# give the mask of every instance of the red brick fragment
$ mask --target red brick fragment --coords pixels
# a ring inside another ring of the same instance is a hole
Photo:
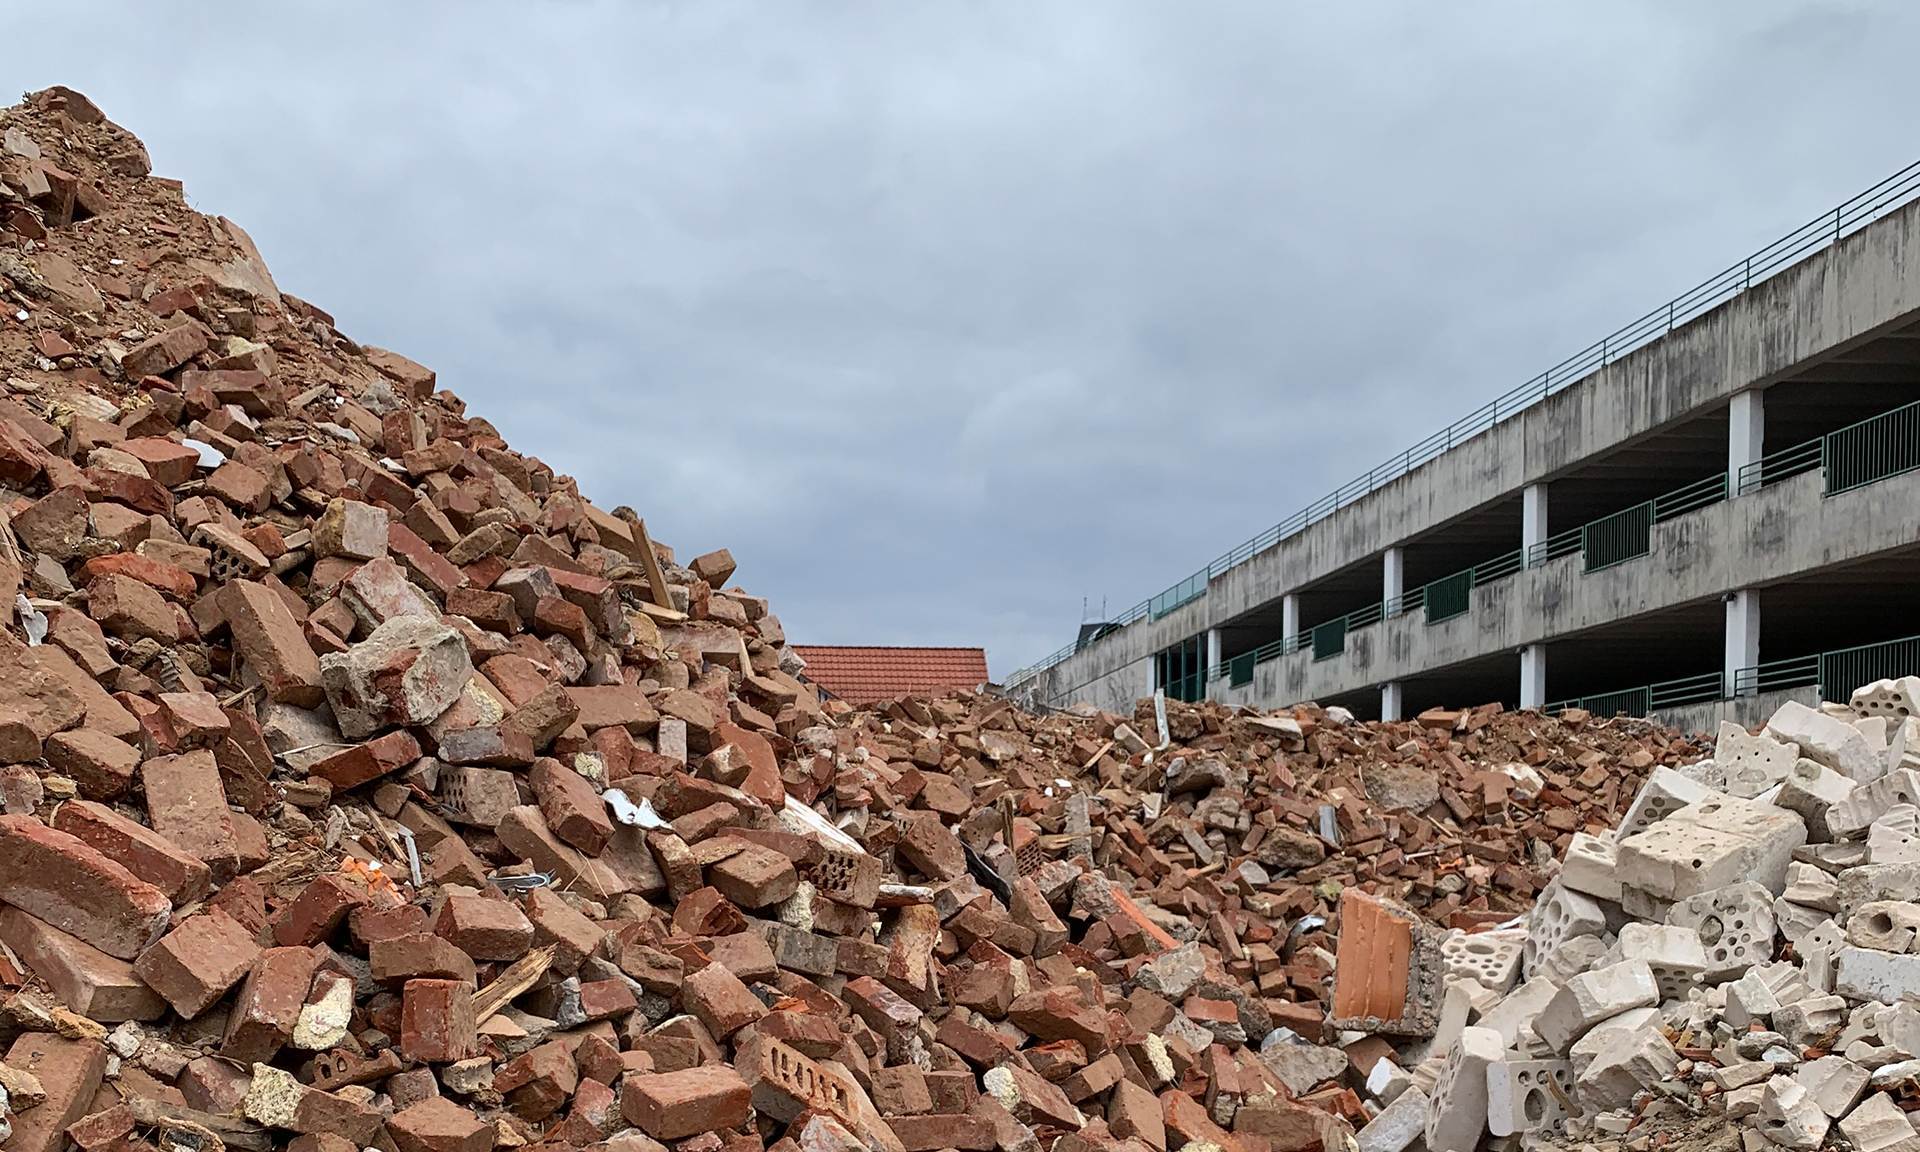
[[[411,1059],[430,1062],[449,1062],[465,1059],[475,1054],[477,1043],[471,982],[462,980],[414,979],[406,983],[403,995],[400,1047],[403,1055]]]
[[[709,1065],[680,1071],[626,1077],[621,1086],[621,1111],[626,1120],[656,1140],[679,1140],[703,1132],[716,1132],[745,1123],[752,1103],[749,1087],[732,1068],[722,1065]]]
[[[342,924],[351,910],[366,903],[368,898],[365,888],[336,875],[327,874],[312,880],[294,901],[280,910],[273,920],[274,940],[282,946],[314,945],[326,942]]]
[[[220,1050],[228,1059],[249,1063],[269,1061],[290,1040],[301,1009],[306,1002],[319,957],[308,947],[273,947],[260,952],[240,987]]]
[[[101,1086],[109,1055],[105,1047],[91,1041],[67,1039],[50,1032],[28,1032],[19,1036],[9,1048],[3,1063],[38,1078],[47,1098],[40,1104],[10,1117],[13,1132],[6,1144],[7,1152],[60,1152],[66,1141],[67,1129],[87,1115]]]
[[[207,865],[158,832],[125,817],[105,805],[79,799],[62,805],[54,814],[54,827],[79,839],[161,889],[175,905],[187,905],[207,896],[213,879]]]
[[[143,954],[133,968],[136,974],[157,992],[184,1018],[191,1019],[209,1008],[246,975],[261,951],[248,932],[223,912],[213,910],[188,918]]]
[[[434,933],[450,941],[477,961],[512,961],[524,954],[533,943],[533,927],[516,906],[504,900],[455,892],[446,898],[434,922]]]
[[[113,956],[131,960],[164,932],[172,908],[162,890],[136,877],[128,869],[72,835],[50,828],[31,815],[0,816],[0,900],[19,908]]]
[[[431,1096],[395,1114],[386,1124],[398,1152],[490,1152],[494,1144],[494,1129],[475,1116],[471,1110],[442,1096]]]

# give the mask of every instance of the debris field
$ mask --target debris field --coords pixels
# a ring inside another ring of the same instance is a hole
[[[1311,705],[1269,714],[1144,701],[1133,715],[1030,713],[987,691],[855,707],[819,700],[766,601],[739,589],[725,548],[680,562],[631,508],[601,509],[402,354],[353,342],[324,310],[282,290],[239,225],[195,212],[134,138],[77,91],[52,87],[0,115],[0,649],[0,1149],[89,1152],[480,1152],[529,1146],[636,1152],[1123,1152],[1456,1149],[1533,1134],[1617,1137],[1673,1109],[1738,1120],[1766,1144],[1886,1148],[1914,1093],[1920,1014],[1900,997],[1920,985],[1920,818],[1911,686],[1880,686],[1844,717],[1808,709],[1705,743],[1645,722],[1470,709],[1375,725]]]

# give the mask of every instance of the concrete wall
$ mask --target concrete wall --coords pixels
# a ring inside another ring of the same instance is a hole
[[[1133,661],[1077,685],[1068,685],[1058,690],[1046,689],[1038,694],[1039,701],[1060,706],[1085,703],[1112,712],[1130,714],[1136,701],[1154,693],[1151,657]]]
[[[1773,382],[1815,360],[1843,350],[1920,314],[1920,278],[1905,274],[1909,254],[1920,254],[1920,202],[1900,210],[1585,378],[1213,579],[1205,595],[1161,620],[1142,620],[1117,631],[1037,677],[1039,696],[1057,703],[1172,644],[1276,599],[1535,483],[1570,472],[1582,461],[1724,404],[1738,391]],[[1258,699],[1279,704],[1307,696],[1284,689]],[[1345,680],[1324,692],[1357,688],[1365,680]],[[1473,628],[1478,610],[1460,627]]]
[[[1819,704],[1819,694],[1814,687],[1804,687],[1679,708],[1661,710],[1655,714],[1659,720],[1682,731],[1713,734],[1722,720],[1730,721],[1750,729],[1770,718],[1779,707],[1791,699],[1813,707]]]

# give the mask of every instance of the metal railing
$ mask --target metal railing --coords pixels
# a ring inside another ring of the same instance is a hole
[[[1428,605],[1430,584],[1421,586],[1387,601],[1385,614],[1390,618],[1419,610]]]
[[[1829,433],[1822,439],[1826,494],[1832,496],[1873,482],[1920,468],[1920,401]]]
[[[1875,681],[1920,673],[1920,636],[1900,639],[1822,653],[1819,665],[1819,680],[1823,699],[1848,700],[1856,689]]]
[[[1660,496],[1653,501],[1655,522],[1660,523],[1725,500],[1728,496],[1728,473],[1724,470]]]
[[[1426,612],[1426,623],[1431,624],[1466,613],[1471,607],[1471,592],[1475,583],[1475,574],[1473,568],[1427,584],[1423,590],[1423,599]]]
[[[1856,689],[1879,680],[1920,674],[1920,635],[1772,661],[1734,671],[1732,697],[1744,697],[1814,685],[1824,700],[1847,701]],[[1576,706],[1598,715],[1626,714],[1640,716],[1664,709],[1729,699],[1723,673],[1707,673],[1609,692],[1593,694],[1548,705],[1545,711],[1556,712]]]
[[[1737,670],[1734,677],[1734,696],[1749,696],[1799,687],[1815,686],[1824,700],[1844,701],[1858,688],[1878,680],[1920,674],[1920,635],[1901,638],[1773,661]]]
[[[1588,374],[1661,337],[1814,252],[1832,244],[1911,201],[1920,190],[1920,162],[1914,162],[1794,230],[1481,407],[1234,548],[1174,586],[1128,610],[1111,623],[1125,626],[1152,613],[1159,617],[1202,595],[1210,579],[1412,471],[1416,468],[1582,379]],[[1078,641],[1011,675],[1006,683],[1016,684],[1072,656],[1081,646]]]
[[[1598,716],[1628,715],[1638,717],[1663,709],[1719,700],[1723,695],[1723,675],[1719,672],[1711,672],[1613,691],[1588,695],[1548,705],[1544,711],[1555,713],[1576,706]]]
[[[1168,700],[1192,703],[1205,699],[1207,678],[1203,671],[1197,670],[1183,676],[1175,677],[1162,687]]]
[[[1536,567],[1555,559],[1581,551],[1584,539],[1584,526],[1578,526],[1549,536],[1546,540],[1535,543],[1526,549],[1525,560],[1527,568]]]
[[[1153,619],[1160,619],[1179,607],[1204,595],[1208,580],[1204,573],[1197,573],[1152,598],[1148,603],[1148,614]]]
[[[1735,670],[1732,688],[1734,697],[1751,696],[1798,687],[1818,684],[1820,680],[1820,658],[1817,654],[1772,661]]]
[[[1826,439],[1822,437],[1781,450],[1744,465],[1738,471],[1735,483],[1736,491],[1742,494],[1775,484],[1806,472],[1824,468]]]
[[[1581,549],[1584,559],[1584,571],[1592,573],[1647,554],[1651,549],[1651,530],[1655,520],[1655,501],[1646,501],[1582,525]]]

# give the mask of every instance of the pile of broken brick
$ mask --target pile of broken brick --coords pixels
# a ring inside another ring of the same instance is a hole
[[[1364,888],[1465,928],[1484,928],[1534,899],[1554,850],[1615,819],[1646,771],[1699,758],[1692,742],[1643,724],[1474,710],[1379,726],[1313,707],[1265,717],[1174,704],[1166,716],[1031,716],[976,694],[859,712],[819,704],[764,601],[733,588],[724,550],[678,565],[630,510],[601,511],[543,463],[514,451],[418,363],[347,339],[322,310],[280,290],[242,229],[188,209],[178,183],[151,176],[144,147],[80,94],[56,87],[0,113],[0,650],[0,1113],[9,1152],[267,1151],[475,1152],[537,1144],[641,1152],[1033,1151],[1340,1148],[1368,1117],[1356,1090],[1387,1042],[1364,1036],[1341,1048],[1327,1025],[1337,894]]]
[[[1508,1146],[1523,1137],[1574,1138],[1644,1149],[1657,1122],[1687,1119],[1701,1131],[1738,1122],[1745,1150],[1845,1147],[1858,1152],[1920,1148],[1920,677],[1862,687],[1846,705],[1785,702],[1757,735],[1723,722],[1712,757],[1682,768],[1656,768],[1615,830],[1575,835],[1553,880],[1523,920],[1478,932],[1447,932],[1388,902],[1353,890],[1343,893],[1332,1024],[1398,1045],[1366,1071],[1371,1121],[1357,1135],[1362,1152],[1470,1152],[1489,1138]]]

